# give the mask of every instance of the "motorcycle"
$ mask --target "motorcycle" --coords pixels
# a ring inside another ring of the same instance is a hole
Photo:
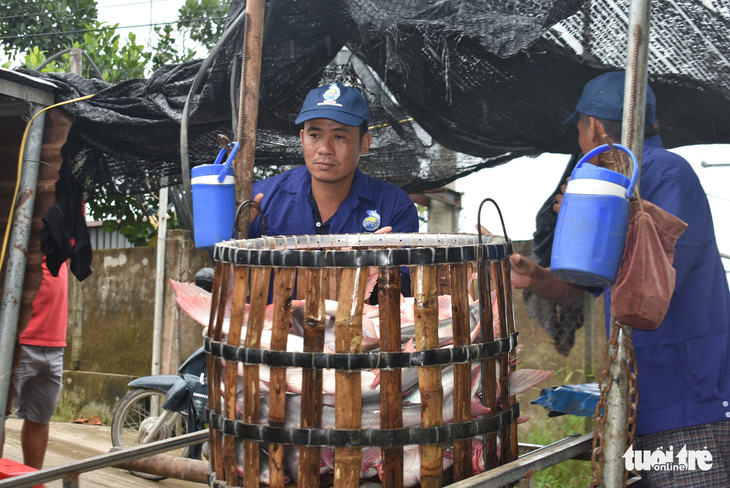
[[[111,427],[112,444],[116,447],[130,447],[170,438],[187,433],[205,429],[205,411],[208,399],[206,369],[207,356],[202,346],[190,356],[178,369],[179,375],[155,375],[137,378],[128,384],[131,389],[119,403],[114,414]],[[203,454],[207,458],[208,442],[169,452],[168,454],[196,459],[202,459]],[[140,472],[130,471],[134,474],[147,479],[159,480],[165,477]]]

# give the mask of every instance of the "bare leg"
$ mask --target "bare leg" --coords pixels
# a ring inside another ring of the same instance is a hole
[[[42,469],[49,436],[49,424],[42,424],[25,419],[21,431],[21,440],[24,462],[25,465],[33,467],[37,469]]]

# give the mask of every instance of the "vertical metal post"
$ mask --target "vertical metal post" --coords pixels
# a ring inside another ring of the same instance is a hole
[[[630,327],[619,326],[617,342],[617,352],[609,367],[609,373],[611,377],[611,385],[606,396],[605,429],[603,436],[603,449],[601,457],[602,471],[601,488],[615,488],[624,486],[625,468],[623,455],[626,449],[626,440],[627,432],[629,389],[627,353],[624,342],[626,338],[626,331],[630,332]],[[609,351],[609,357],[613,357],[613,351]]]
[[[69,279],[69,325],[71,325],[73,330],[72,337],[71,352],[72,368],[79,371],[82,357],[83,325],[83,294],[81,284],[74,279]]]
[[[650,16],[650,0],[635,0],[630,2],[628,42],[622,128],[622,143],[631,149],[639,163],[639,178],[641,168],[647,87],[647,69]],[[602,477],[601,486],[607,488],[624,486],[625,470],[623,455],[627,447],[627,427],[629,403],[629,388],[627,351],[624,343],[631,340],[631,327],[621,326],[619,330],[616,359],[609,365],[612,382],[607,395],[606,430],[603,435],[604,445],[601,461],[602,465]]]
[[[39,169],[38,163],[41,155],[45,116],[45,112],[37,116],[28,134],[15,211],[12,217],[12,224],[7,257],[5,282],[0,310],[0,420],[0,439],[4,433],[4,422],[6,418],[6,406],[8,401],[12,367],[22,296],[28,250]],[[39,107],[34,107],[31,117],[40,111]]]
[[[595,297],[591,294],[586,292],[583,299],[584,333],[585,342],[584,351],[584,365],[583,365],[585,380],[586,383],[591,383],[595,381],[595,327],[597,326],[595,322],[595,310],[594,303]]]
[[[68,324],[71,325],[73,330],[71,348],[72,368],[77,371],[80,367],[82,348],[83,329],[82,298],[82,292],[80,282],[69,278],[68,290],[69,318]],[[69,51],[70,63],[69,72],[81,75],[82,71],[82,50],[74,48]]]
[[[168,187],[160,188],[159,215],[159,223],[157,231],[156,276],[155,285],[154,322],[153,333],[153,343],[151,375],[159,375],[161,371],[161,359],[162,327],[164,308],[165,269],[166,249],[167,213],[168,199]]]
[[[584,372],[584,383],[592,383],[596,381],[595,372],[595,330],[597,326],[595,319],[595,310],[594,303],[595,297],[591,294],[585,291],[584,296],[583,305],[584,339],[585,339],[583,368]],[[586,432],[594,430],[594,417],[584,417],[584,427]]]
[[[648,70],[648,55],[650,12],[650,0],[635,0],[630,2],[628,37],[628,53],[626,66],[625,89],[622,126],[622,143],[631,149],[639,163],[639,173],[641,168],[647,90]],[[639,188],[639,180],[635,188]]]
[[[70,65],[69,72],[81,75],[82,73],[82,50],[74,48],[70,50],[69,54],[70,60]]]

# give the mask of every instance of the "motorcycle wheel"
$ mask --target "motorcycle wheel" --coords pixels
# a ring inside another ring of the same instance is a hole
[[[131,447],[142,444],[142,437],[157,420],[166,397],[166,393],[152,389],[137,388],[129,391],[119,403],[114,414],[111,427],[111,435],[112,445],[116,447]],[[161,429],[152,441],[158,441],[187,433],[187,422],[185,416],[177,415],[177,419],[172,425]],[[130,470],[131,473],[142,478],[153,480],[160,480],[166,477]],[[188,457],[188,447],[166,452],[165,454],[172,456]]]

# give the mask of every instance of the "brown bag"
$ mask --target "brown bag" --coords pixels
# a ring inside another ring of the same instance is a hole
[[[674,291],[676,275],[675,270],[672,266],[675,252],[675,243],[688,227],[685,222],[646,200],[634,199],[630,202],[630,213],[625,250],[616,281],[611,289],[611,315],[621,324],[644,330],[653,330],[658,328],[666,314]]]

